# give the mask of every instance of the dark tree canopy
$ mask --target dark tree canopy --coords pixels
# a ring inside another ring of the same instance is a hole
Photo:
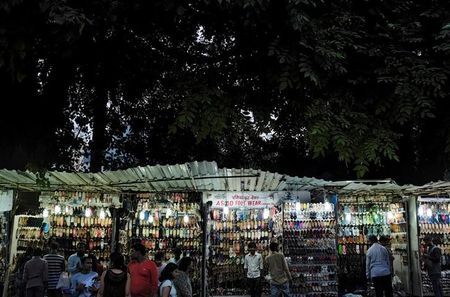
[[[114,169],[146,164],[186,162],[192,160],[217,160],[222,167],[254,167],[296,175],[316,176],[330,179],[391,177],[400,182],[420,183],[446,177],[450,163],[450,105],[449,100],[450,2],[441,0],[431,1],[321,1],[299,0],[270,1],[260,0],[170,1],[42,0],[38,1],[6,0],[0,4],[0,85],[2,95],[0,125],[0,168],[86,170]],[[83,159],[90,167],[80,168]]]

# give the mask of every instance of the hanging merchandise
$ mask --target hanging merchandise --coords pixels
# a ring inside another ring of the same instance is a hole
[[[286,202],[284,205],[284,251],[293,279],[291,290],[293,295],[299,297],[332,297],[337,296],[338,292],[336,273],[336,226],[334,205],[330,203],[312,203]]]
[[[112,250],[113,236],[112,237],[113,221],[111,209],[120,205],[118,195],[105,194],[101,193],[71,192],[47,192],[40,195],[40,201],[44,217],[42,230],[43,236],[46,240],[52,240],[58,243],[60,248],[64,251],[65,256],[68,257],[76,251],[77,244],[81,242],[86,244],[87,252],[94,255],[101,261],[107,261]]]
[[[127,255],[133,243],[140,242],[145,246],[149,253],[150,258],[153,258],[157,252],[163,252],[166,261],[172,257],[175,249],[180,249],[183,256],[188,256],[192,258],[193,262],[193,266],[191,278],[194,296],[200,294],[201,274],[202,240],[202,223],[201,208],[200,204],[201,200],[198,193],[140,193],[142,194],[128,195],[124,196],[124,200],[129,201],[136,201],[135,206],[131,205],[129,211],[129,215],[122,219],[119,242],[123,252]]]
[[[450,198],[425,198],[419,197],[418,202],[417,216],[419,227],[419,248],[421,259],[424,254],[428,252],[429,247],[425,245],[424,241],[426,237],[437,240],[438,246],[442,252],[441,263],[442,277],[441,281],[444,293],[444,296],[450,296]],[[423,296],[434,296],[432,284],[425,267],[425,261],[421,261],[421,266],[422,288]]]
[[[373,235],[380,239],[386,238],[385,246],[392,251],[394,257],[393,268],[393,273],[399,277],[405,284],[409,276],[408,259],[408,230],[405,203],[400,202],[400,197],[393,195],[389,196],[383,195],[368,194],[366,195],[343,195],[339,197],[338,222],[338,271],[340,292],[354,292],[358,290],[365,289],[367,284],[365,259],[367,251],[370,247],[368,243],[368,236]]]
[[[245,256],[248,252],[248,245],[251,241],[256,244],[256,250],[264,260],[268,253],[268,247],[274,236],[274,217],[279,217],[278,211],[274,206],[274,199],[269,193],[249,192],[243,194],[223,192],[206,193],[204,197],[210,204],[207,239],[208,253],[208,283],[209,295],[213,296],[236,295],[246,295],[248,291],[244,269]],[[269,287],[267,282],[261,281],[262,293],[269,294]],[[268,274],[263,271],[261,277]]]

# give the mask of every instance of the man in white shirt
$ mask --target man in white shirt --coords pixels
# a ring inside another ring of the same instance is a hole
[[[256,245],[253,241],[248,244],[248,249],[249,253],[245,257],[244,265],[244,269],[246,273],[247,281],[249,289],[249,293],[251,297],[261,297],[261,272],[263,268],[263,260],[261,254],[256,252]]]
[[[375,288],[376,297],[393,297],[391,274],[390,256],[386,248],[379,244],[377,237],[374,235],[369,236],[369,237],[369,243],[371,246],[367,252],[366,257],[366,273],[367,279],[373,281]]]

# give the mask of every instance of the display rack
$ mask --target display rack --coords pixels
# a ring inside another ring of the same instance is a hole
[[[276,208],[261,208],[247,209],[241,208],[225,209],[221,207],[210,209],[210,219],[208,225],[208,244],[209,248],[208,269],[208,280],[209,294],[213,296],[234,295],[244,295],[247,293],[246,278],[244,271],[244,260],[247,253],[247,247],[250,242],[254,242],[257,246],[257,252],[261,254],[264,259],[268,254],[268,247],[273,236],[273,218],[277,212]],[[270,291],[266,281],[262,285],[263,294],[267,294]]]
[[[156,252],[163,252],[168,260],[175,248],[180,248],[184,256],[188,256],[192,258],[194,268],[191,276],[194,296],[200,294],[201,282],[202,236],[202,221],[200,199],[196,193],[177,193],[157,194],[144,193],[142,194],[137,194],[134,198],[137,202],[134,209],[129,213],[128,220],[125,220],[120,231],[120,237],[119,241],[124,253],[127,254],[133,242],[140,242],[147,248],[150,258],[153,258]]]
[[[44,223],[43,234],[46,240],[52,240],[58,243],[66,258],[75,252],[77,244],[81,242],[86,244],[88,253],[94,255],[101,261],[107,260],[112,250],[113,236],[112,232],[113,226],[113,221],[110,209],[119,205],[118,196],[109,194],[97,193],[75,192],[50,192],[42,193],[39,199],[43,209]]]
[[[293,279],[291,290],[292,296],[301,297],[333,297],[338,295],[338,286],[336,276],[336,226],[334,205],[330,203],[312,203],[286,202],[284,205],[284,225],[283,248]]]
[[[419,198],[417,214],[418,214],[420,254],[422,256],[428,249],[424,244],[424,240],[426,236],[439,239],[441,243],[438,246],[442,249],[441,267],[443,276],[442,281],[443,290],[445,296],[450,296],[450,199],[446,198]],[[421,267],[422,287],[423,296],[434,296],[432,285],[422,261]]]
[[[42,233],[41,231],[43,220],[42,216],[20,215],[16,215],[14,218],[12,234],[11,241],[11,249],[10,258],[9,262],[15,265],[17,258],[17,256],[25,252],[28,247],[38,247],[43,248],[43,242]]]
[[[402,282],[406,282],[405,278],[409,277],[408,262],[408,228],[405,204],[391,196],[377,195],[361,195],[359,196],[342,196],[339,201],[338,236],[338,272],[340,288],[340,292],[350,292],[365,288],[365,284],[367,284],[366,275],[365,257],[369,246],[368,241],[368,236],[373,235],[378,237],[383,236],[391,239],[390,246],[392,250],[395,259],[393,267],[395,274],[402,278]]]

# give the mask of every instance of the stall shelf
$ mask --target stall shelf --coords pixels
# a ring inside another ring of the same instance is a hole
[[[293,279],[291,290],[292,296],[305,297],[333,297],[338,295],[338,291],[336,273],[337,268],[336,263],[336,226],[334,205],[328,202],[324,203],[304,203],[292,202],[284,202],[284,220],[283,251],[286,257]]]
[[[369,247],[368,240],[368,236],[374,235],[379,238],[383,236],[389,239],[390,243],[385,246],[391,250],[394,257],[392,265],[393,273],[399,277],[403,284],[407,284],[409,275],[408,222],[407,205],[403,201],[401,196],[370,193],[364,194],[352,194],[340,195],[339,199],[338,216],[338,265],[339,289],[340,293],[353,292],[367,289],[366,268],[365,257]]]

